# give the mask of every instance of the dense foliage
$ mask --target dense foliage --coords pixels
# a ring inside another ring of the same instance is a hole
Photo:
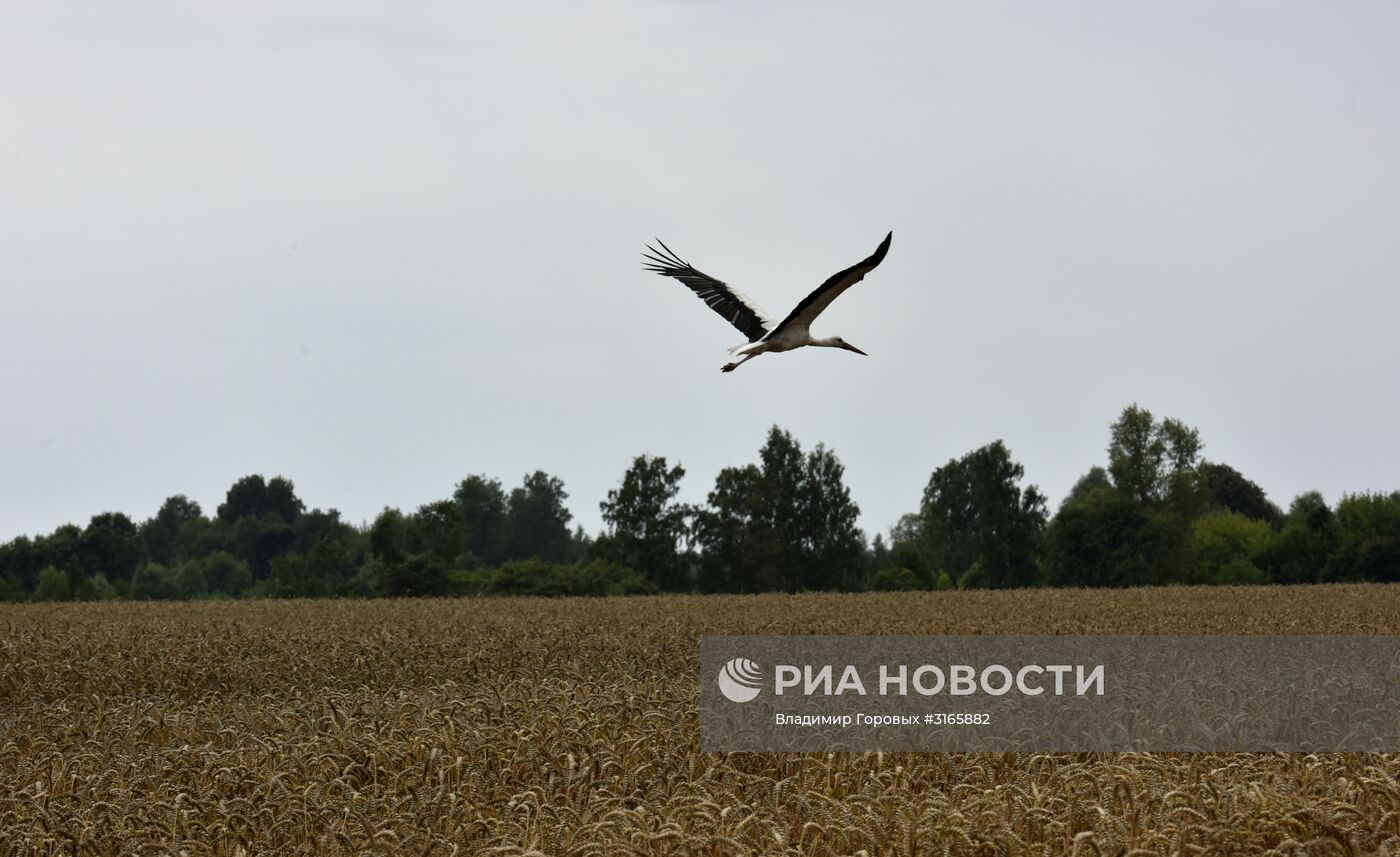
[[[663,457],[638,456],[600,505],[606,529],[594,539],[574,527],[562,480],[537,470],[508,492],[494,477],[469,474],[448,497],[409,512],[387,508],[365,527],[343,522],[337,510],[307,509],[288,478],[250,475],[232,485],[212,517],[185,495],[172,496],[145,522],[114,512],[0,545],[0,600],[150,600],[268,596],[616,595],[655,592],[728,592],[1006,588],[1042,585],[1104,587],[1175,584],[1400,581],[1400,493],[1345,495],[1333,508],[1315,491],[1298,496],[1285,513],[1236,468],[1202,459],[1203,442],[1195,429],[1132,404],[1110,427],[1106,466],[1092,466],[1050,517],[1045,498],[999,439],[933,470],[919,508],[868,544],[836,454],[819,444],[807,453],[789,433],[773,426],[755,463],[722,469],[702,506],[677,501],[685,469]]]

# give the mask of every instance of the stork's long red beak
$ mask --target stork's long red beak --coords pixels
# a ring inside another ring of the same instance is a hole
[[[846,350],[849,350],[861,355],[866,356],[870,356],[863,351],[848,343],[844,343],[843,346]]]

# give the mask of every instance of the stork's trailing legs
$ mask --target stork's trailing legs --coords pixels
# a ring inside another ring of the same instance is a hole
[[[743,359],[737,362],[731,362],[722,367],[722,372],[730,372],[736,369],[744,363],[763,352],[755,352],[745,355]]]

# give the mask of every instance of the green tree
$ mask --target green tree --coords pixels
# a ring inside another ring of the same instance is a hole
[[[351,540],[336,538],[324,538],[312,544],[305,556],[312,576],[317,582],[317,596],[333,595],[341,591],[349,580],[354,576],[362,557]]]
[[[118,597],[117,588],[99,571],[98,573],[84,578],[81,583],[73,592],[74,600],[85,601],[104,601],[113,600]]]
[[[570,536],[570,542],[568,556],[568,562],[575,564],[587,562],[594,553],[594,539],[585,531],[581,525],[576,525]]]
[[[1048,583],[1058,586],[1113,587],[1160,585],[1170,581],[1175,569],[1176,546],[1180,538],[1175,520],[1164,512],[1156,511],[1110,485],[1102,485],[1085,491],[1063,505],[1047,529],[1045,557]]]
[[[455,564],[466,548],[466,534],[460,506],[454,501],[445,500],[423,505],[406,522],[406,547],[411,554],[429,553],[439,563],[449,567]]]
[[[154,561],[168,566],[176,560],[176,547],[181,529],[187,521],[203,518],[202,511],[198,503],[181,494],[169,497],[162,504],[156,515],[140,525],[140,533],[148,557]]]
[[[12,587],[26,593],[33,590],[37,584],[39,573],[44,564],[41,547],[28,537],[22,535],[7,543],[0,545],[0,578],[10,579]]]
[[[685,471],[681,465],[669,466],[665,458],[642,455],[635,458],[623,477],[620,487],[608,491],[607,498],[600,503],[601,514],[608,530],[594,542],[594,556],[641,571],[662,591],[689,591],[692,587],[688,560],[681,547],[687,535],[689,508],[675,501]]]
[[[370,552],[382,561],[390,564],[402,561],[407,556],[407,529],[404,517],[399,510],[386,507],[376,518],[371,526],[368,536]]]
[[[1237,512],[1223,510],[1207,514],[1194,522],[1192,533],[1192,546],[1195,559],[1194,574],[1185,583],[1219,583],[1234,584],[1267,582],[1267,574],[1257,566],[1259,561],[1272,545],[1275,533],[1267,522],[1251,518]]]
[[[501,595],[555,597],[571,594],[565,566],[535,558],[520,560],[514,560],[504,563],[491,574],[487,587],[488,594]]]
[[[1264,491],[1256,484],[1228,465],[1203,461],[1198,469],[1206,492],[1212,505],[1218,508],[1236,512],[1249,518],[1265,521],[1272,526],[1282,526],[1284,516],[1280,509],[1268,499]]]
[[[890,560],[890,550],[882,533],[876,533],[871,543],[866,559],[866,567],[867,573],[873,580],[873,575],[880,570],[893,566]]]
[[[901,567],[909,569],[926,585],[931,585],[935,579],[922,519],[918,513],[906,513],[890,530],[890,556],[884,567]]]
[[[291,549],[303,553],[309,552],[317,544],[328,541],[341,542],[353,547],[360,537],[355,528],[341,520],[340,511],[333,509],[324,511],[318,508],[304,513],[297,518],[293,526],[293,540]]]
[[[778,567],[777,576],[787,582],[787,588],[799,588],[803,581],[802,556],[803,526],[800,500],[804,478],[803,456],[800,445],[793,436],[775,425],[770,428],[766,441],[760,452],[762,479],[759,485],[759,495],[764,500],[758,511],[763,514],[776,542]]]
[[[125,514],[109,512],[93,516],[81,536],[79,566],[84,577],[100,573],[110,580],[130,580],[143,559],[145,551],[137,526]]]
[[[83,552],[82,541],[83,531],[74,524],[66,524],[57,528],[50,534],[35,540],[36,553],[41,567],[50,566],[64,570],[69,576],[71,584],[75,585],[83,576]]]
[[[1150,412],[1134,404],[1126,408],[1110,429],[1111,437],[1108,453],[1113,484],[1126,496],[1144,504],[1157,500],[1165,450],[1165,446]]]
[[[792,585],[783,574],[782,554],[777,536],[763,507],[767,493],[761,469],[754,465],[722,468],[704,507],[696,512],[695,539],[701,550],[697,584],[702,592],[756,592],[788,590]]]
[[[251,570],[246,562],[239,560],[227,552],[217,552],[199,560],[188,560],[181,566],[182,570],[185,565],[196,564],[205,581],[209,593],[239,596],[254,585],[254,580]]]
[[[988,588],[988,581],[984,575],[981,561],[977,560],[958,577],[956,585],[958,590],[971,590]]]
[[[925,490],[921,512],[923,531],[933,567],[952,570],[959,577],[975,563],[980,563],[979,586],[993,588],[1028,586],[1036,582],[1037,560],[1046,524],[1046,500],[1034,484],[1022,489],[1019,484],[1024,475],[1024,468],[1013,460],[1000,439],[947,464],[934,471]]]
[[[271,516],[288,525],[292,524],[305,508],[301,500],[297,498],[291,481],[279,476],[267,481],[261,475],[253,474],[238,480],[227,492],[225,501],[217,509],[218,518],[231,524],[245,517],[262,517]]]
[[[470,475],[458,485],[454,493],[454,500],[458,504],[465,533],[465,549],[486,565],[496,566],[505,559],[507,518],[507,499],[499,481],[479,475]]]
[[[35,601],[67,601],[72,599],[73,594],[69,579],[69,575],[52,566],[47,566],[40,571],[33,597]]]
[[[351,577],[344,582],[338,594],[347,597],[372,598],[381,594],[380,585],[385,576],[382,563],[371,555],[364,558]],[[477,594],[479,588],[469,590],[457,587],[454,580],[454,591],[463,594]]]
[[[1189,472],[1195,469],[1200,461],[1200,454],[1203,447],[1198,431],[1173,418],[1165,418],[1157,428],[1165,454],[1166,475],[1169,479],[1172,474]]]
[[[573,548],[569,526],[572,515],[563,504],[568,496],[562,481],[540,470],[526,476],[521,486],[510,492],[507,522],[507,556],[516,559],[538,558],[549,562],[566,562]]]
[[[1336,549],[1340,537],[1335,516],[1319,492],[1311,491],[1300,495],[1294,500],[1272,547],[1260,560],[1262,566],[1274,582],[1289,584],[1317,582],[1322,579],[1330,557]]]
[[[1118,531],[1116,548],[1126,550],[1136,563],[1128,573],[1118,573],[1115,578],[1146,576],[1164,582],[1177,582],[1192,577],[1191,529],[1193,521],[1210,509],[1210,498],[1200,471],[1200,455],[1203,445],[1196,430],[1175,419],[1155,420],[1150,412],[1134,404],[1126,408],[1110,428],[1109,473],[1118,498],[1141,505],[1141,514],[1131,515],[1122,510],[1114,511],[1114,522],[1125,526],[1136,517],[1144,523],[1140,532]],[[1111,508],[1102,504],[1094,508],[1107,513]]]
[[[1328,580],[1367,580],[1385,582],[1400,582],[1400,492],[1390,494],[1364,493],[1345,495],[1338,504],[1335,512],[1338,538],[1336,548],[1330,557],[1325,575]]]
[[[172,560],[179,561],[196,560],[221,552],[233,552],[235,548],[233,527],[222,520],[199,516],[184,520],[180,525],[173,549]]]
[[[1106,470],[1099,466],[1093,466],[1084,476],[1080,477],[1062,502],[1062,506],[1084,499],[1098,489],[1105,488],[1111,488],[1113,484]]]
[[[422,553],[411,556],[400,562],[383,565],[383,576],[380,583],[380,592],[392,597],[429,597],[450,595],[452,591],[452,583],[448,565],[430,554]]]
[[[802,552],[797,576],[801,586],[806,589],[855,591],[865,588],[867,581],[863,573],[865,536],[857,526],[859,507],[852,499],[844,480],[844,467],[832,451],[819,443],[806,457],[801,485],[797,498]]]
[[[309,561],[307,555],[293,550],[276,557],[272,562],[266,590],[268,596],[278,598],[296,598],[321,597],[333,592],[332,585],[338,581],[323,576]]]
[[[269,513],[261,515],[245,515],[237,519],[231,530],[232,554],[248,563],[257,580],[266,579],[270,573],[272,560],[294,548],[295,534],[293,527],[278,515]]]
[[[909,569],[900,567],[888,567],[875,574],[871,581],[869,588],[873,591],[904,591],[915,590],[923,588],[917,575]]]
[[[601,597],[650,594],[657,591],[656,585],[639,571],[616,563],[604,560],[594,560],[585,564],[581,563],[573,566],[573,594]]]
[[[0,602],[16,602],[24,600],[28,593],[19,580],[7,571],[0,571]]]
[[[187,562],[182,564],[174,570],[172,575],[174,588],[179,598],[188,600],[202,598],[209,594],[209,585],[201,564],[196,562]]]
[[[217,518],[227,536],[223,544],[214,544],[216,548],[227,547],[234,555],[248,563],[257,580],[264,580],[270,573],[273,559],[294,548],[296,539],[295,524],[306,508],[296,496],[292,482],[282,477],[266,480],[260,475],[255,474],[239,479],[228,491],[224,502],[217,508]]]
[[[806,456],[790,434],[773,426],[760,453],[760,465],[722,469],[705,507],[695,515],[695,534],[702,551],[700,566],[701,590],[750,592],[863,587],[864,537],[855,524],[859,511],[843,481],[843,469],[835,455],[820,445]]]
[[[174,600],[180,597],[180,592],[175,580],[175,575],[170,569],[155,563],[147,563],[137,571],[132,581],[130,595],[133,600]]]
[[[1159,504],[1169,499],[1175,489],[1194,474],[1203,445],[1197,431],[1174,419],[1156,422],[1149,411],[1134,404],[1127,407],[1110,429],[1109,470],[1114,485],[1126,496],[1144,504]]]
[[[326,511],[316,509],[299,516],[293,526],[292,548],[273,560],[270,567],[268,593],[276,597],[323,597],[339,593],[363,561],[364,541],[355,529],[341,521],[339,512],[333,509]]]

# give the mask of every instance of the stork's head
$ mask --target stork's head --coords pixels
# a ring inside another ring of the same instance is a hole
[[[868,356],[865,352],[847,342],[840,336],[831,337],[830,345],[848,350],[864,356]]]

